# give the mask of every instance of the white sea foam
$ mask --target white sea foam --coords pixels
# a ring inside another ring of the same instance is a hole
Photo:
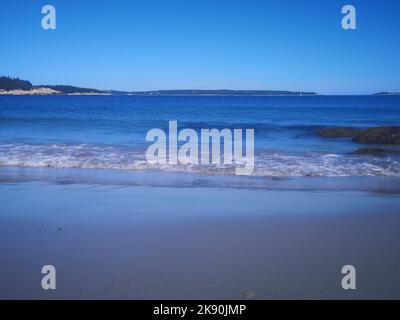
[[[0,166],[39,167],[111,169],[120,170],[156,170],[182,172],[192,172],[207,175],[234,175],[236,166],[243,165],[238,163],[230,165],[169,165],[152,165],[147,163],[144,150],[139,150],[121,146],[109,145],[77,144],[73,145],[67,144],[42,144],[0,143]],[[256,154],[254,176],[279,177],[324,176],[334,177],[339,176],[389,176],[400,177],[400,157],[379,157],[332,154],[309,153],[305,154],[287,154],[272,152],[260,152]]]

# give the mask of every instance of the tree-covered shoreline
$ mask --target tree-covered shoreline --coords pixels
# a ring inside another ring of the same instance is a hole
[[[148,96],[290,96],[313,95],[318,95],[314,92],[290,91],[282,90],[230,90],[226,89],[216,90],[192,89],[162,90],[136,91],[101,90],[90,88],[85,88],[69,85],[33,85],[30,81],[4,76],[0,76],[0,94],[6,92],[17,90],[23,90],[14,94],[16,95],[23,94],[31,94],[62,95],[125,95]]]
[[[4,91],[15,90],[31,90],[33,86],[31,82],[26,80],[22,80],[18,78],[13,78],[6,76],[0,76],[0,90],[6,90]]]

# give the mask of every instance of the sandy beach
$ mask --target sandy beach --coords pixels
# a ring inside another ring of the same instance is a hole
[[[357,191],[278,190],[200,186],[185,187],[87,183],[50,182],[40,181],[6,181],[3,169],[0,197],[2,208],[0,215],[0,262],[2,266],[0,277],[0,299],[78,299],[82,298],[109,299],[264,299],[379,298],[400,298],[400,244],[398,240],[400,199],[398,195]],[[344,291],[341,287],[341,267],[346,264],[353,264],[357,270],[357,290]],[[41,290],[41,267],[47,264],[55,265],[57,272],[57,290]],[[91,173],[82,171],[82,177]]]

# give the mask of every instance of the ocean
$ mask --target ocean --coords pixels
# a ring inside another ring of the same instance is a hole
[[[13,97],[1,96],[0,101],[0,166],[10,168],[75,168],[117,170],[197,173],[203,176],[226,176],[235,175],[231,165],[151,165],[146,162],[145,152],[150,143],[146,141],[146,133],[153,128],[168,130],[168,121],[178,120],[178,129],[191,128],[196,130],[218,128],[241,129],[252,128],[255,133],[255,169],[253,175],[259,177],[281,178],[290,177],[400,177],[400,156],[395,154],[387,156],[355,155],[351,153],[362,147],[348,139],[331,139],[318,136],[315,131],[322,127],[366,127],[390,125],[400,125],[400,96],[202,96],[21,96]]]

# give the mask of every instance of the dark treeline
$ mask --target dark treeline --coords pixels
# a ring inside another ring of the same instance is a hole
[[[21,80],[18,78],[13,78],[4,76],[0,76],[0,90],[14,90],[18,89],[23,90],[28,90],[32,89],[32,85],[31,82],[25,80]]]

